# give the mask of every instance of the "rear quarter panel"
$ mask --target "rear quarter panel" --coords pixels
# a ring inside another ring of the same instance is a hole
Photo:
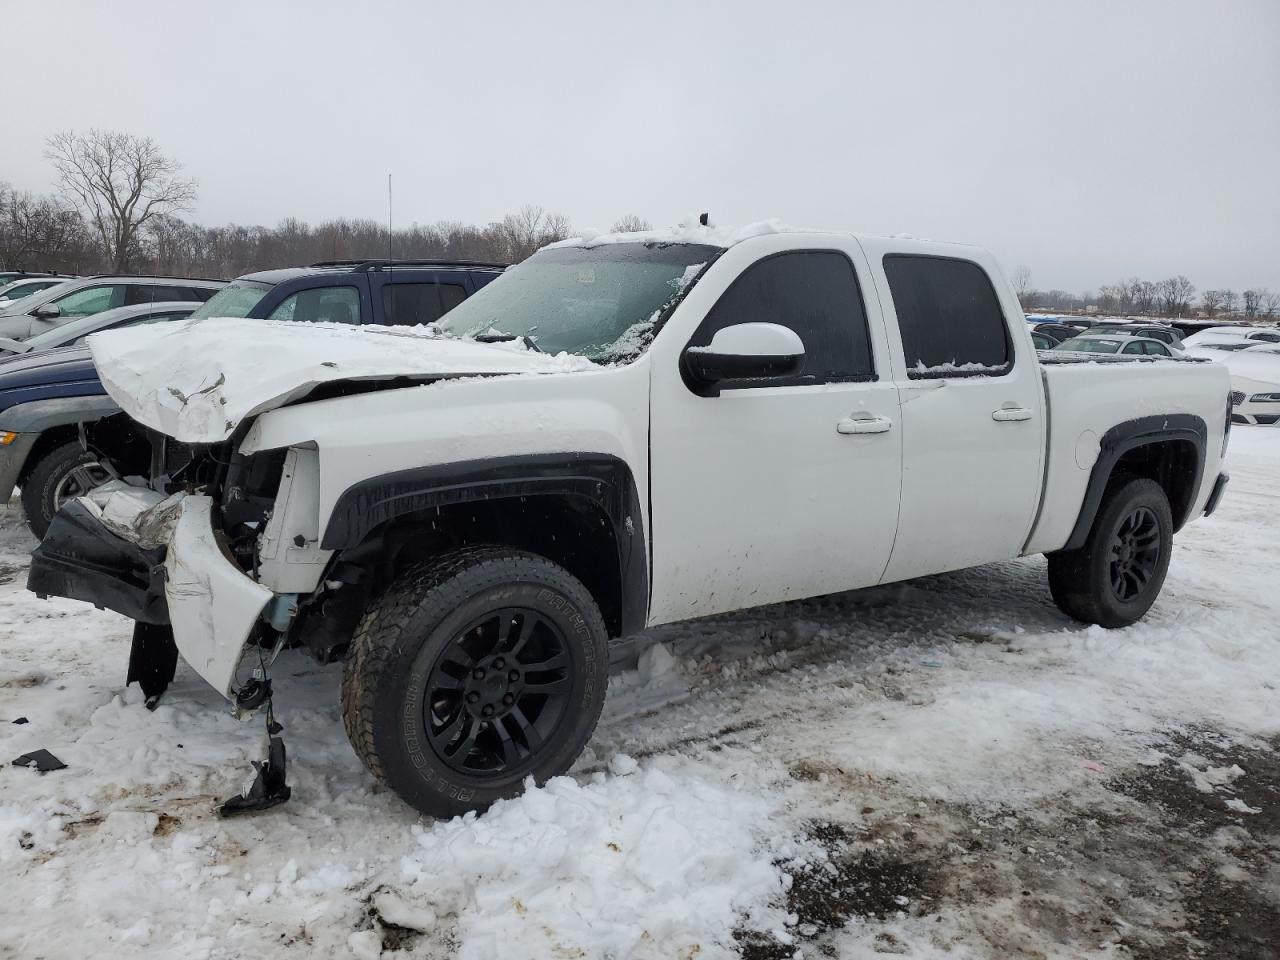
[[[1079,516],[1102,436],[1110,429],[1131,419],[1187,413],[1202,418],[1207,428],[1205,464],[1188,520],[1200,517],[1221,467],[1227,400],[1231,384],[1226,368],[1220,363],[1190,363],[1158,360],[1148,361],[1044,365],[1042,369],[1048,406],[1048,455],[1044,494],[1040,514],[1023,553],[1047,553],[1064,547]]]

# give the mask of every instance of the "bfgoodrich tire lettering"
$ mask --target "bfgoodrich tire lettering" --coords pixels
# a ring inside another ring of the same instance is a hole
[[[1114,478],[1106,490],[1098,513],[1082,548],[1063,551],[1048,555],[1049,584],[1054,601],[1063,612],[1078,620],[1111,628],[1128,626],[1145,615],[1160,593],[1171,557],[1173,530],[1172,514],[1167,496],[1162,486],[1148,478]]]
[[[584,586],[564,569],[537,555],[502,547],[469,547],[407,569],[367,613],[357,628],[345,669],[342,693],[344,721],[353,747],[374,776],[417,809],[437,817],[453,816],[517,793],[528,775],[540,782],[566,771],[583,749],[598,720],[608,680],[607,634],[599,610]]]

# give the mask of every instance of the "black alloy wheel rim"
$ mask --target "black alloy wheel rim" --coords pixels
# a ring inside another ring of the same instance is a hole
[[[572,658],[563,631],[547,617],[529,608],[512,607],[495,610],[471,622],[438,656],[428,677],[423,719],[428,739],[439,758],[450,768],[473,777],[508,777],[532,768],[541,749],[553,738],[568,709],[572,687]]]
[[[1123,602],[1132,602],[1144,593],[1154,578],[1161,551],[1161,532],[1155,513],[1147,507],[1137,507],[1125,516],[1118,526],[1112,540],[1108,558],[1110,583],[1114,595]]]

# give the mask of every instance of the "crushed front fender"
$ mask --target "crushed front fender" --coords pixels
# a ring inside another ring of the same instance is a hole
[[[165,565],[166,574],[165,593],[176,646],[187,663],[226,698],[232,699],[236,671],[246,642],[273,592],[248,577],[226,554],[214,534],[211,517],[212,500],[203,496],[189,496],[184,499],[169,541]]]

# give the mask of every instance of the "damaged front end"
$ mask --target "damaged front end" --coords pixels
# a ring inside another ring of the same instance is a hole
[[[254,776],[219,809],[223,816],[268,807],[288,799],[282,732],[272,713],[267,647],[277,651],[284,643],[293,618],[280,612],[296,610],[297,597],[281,596],[258,580],[258,552],[272,512],[286,457],[284,452],[245,457],[232,453],[229,443],[212,448],[177,444],[155,435],[150,486],[139,480],[114,480],[65,505],[54,517],[45,538],[33,553],[27,587],[42,597],[57,596],[85,601],[136,620],[126,683],[138,682],[151,710],[174,677],[178,654],[242,713],[265,705],[268,737],[267,758],[254,764]],[[247,677],[241,664],[250,663]]]
[[[278,645],[280,638],[262,615],[276,594],[255,578],[257,535],[270,511],[271,498],[242,486],[236,487],[238,522],[225,523],[221,503],[231,461],[238,460],[223,443],[216,449],[174,444],[157,435],[150,486],[137,479],[112,481],[61,508],[33,555],[27,585],[35,594],[81,600],[137,620],[131,678],[152,677],[143,687],[149,702],[163,690],[161,667],[171,647],[213,687],[240,708],[261,704],[261,676],[239,677],[244,650],[252,644]],[[279,457],[264,457],[266,470],[279,467]]]

